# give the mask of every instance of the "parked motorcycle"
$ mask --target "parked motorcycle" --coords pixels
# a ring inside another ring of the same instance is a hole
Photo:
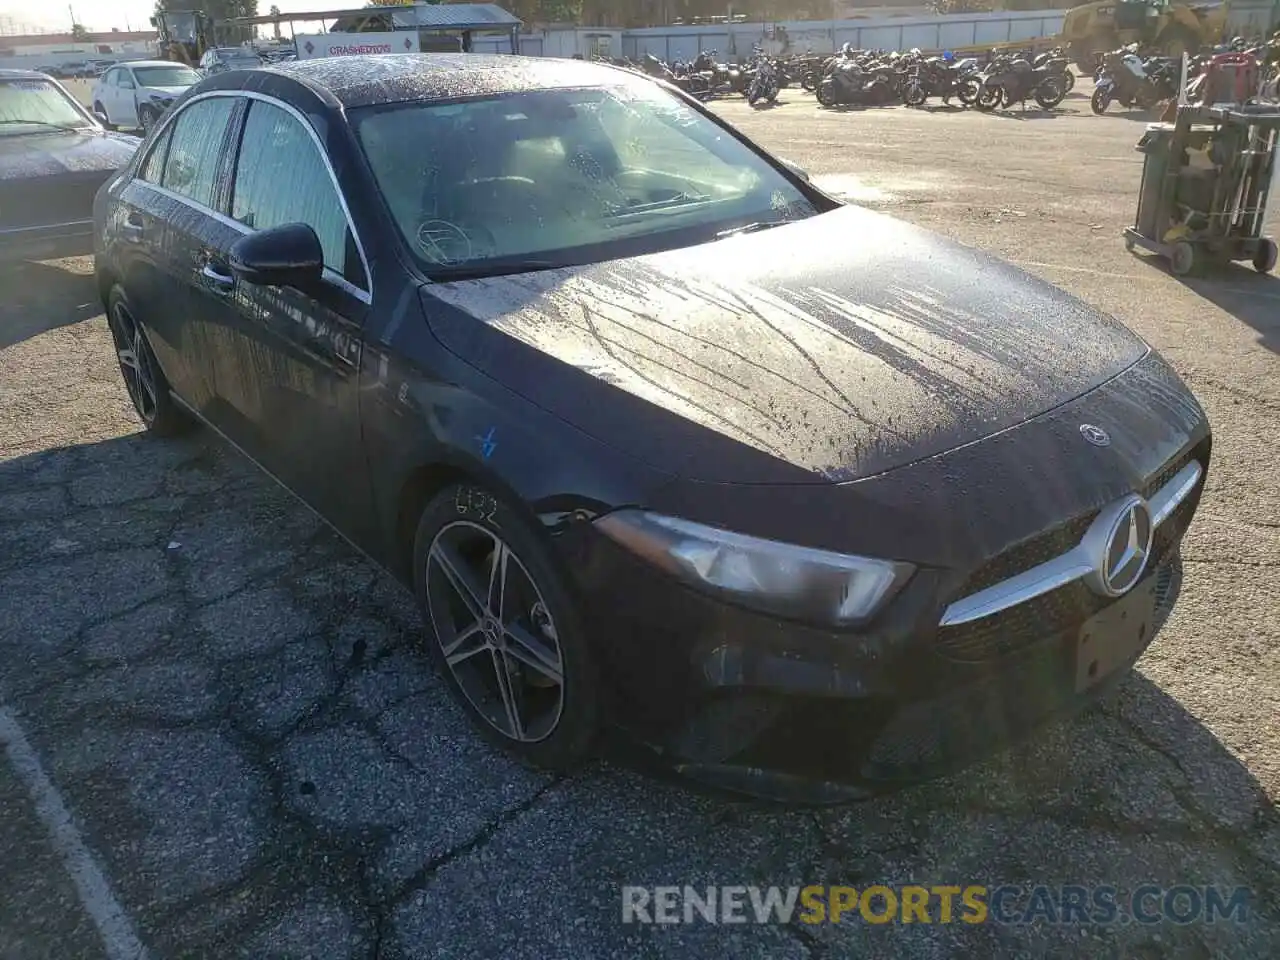
[[[967,106],[973,104],[977,97],[981,85],[976,58],[968,58],[959,62],[936,56],[925,59],[912,68],[903,86],[903,102],[909,106],[920,106],[930,97],[937,96],[942,98],[945,105],[954,96]]]
[[[761,56],[756,58],[751,70],[751,78],[747,86],[745,93],[748,104],[754,107],[775,102],[780,89],[778,69],[770,59]]]
[[[1095,90],[1091,98],[1091,109],[1096,114],[1103,114],[1112,101],[1117,101],[1127,108],[1136,106],[1141,109],[1148,109],[1163,100],[1177,96],[1179,67],[1175,68],[1173,60],[1155,59],[1145,62],[1129,47],[1106,53],[1095,81]]]
[[[1063,67],[1061,75],[1061,80],[1064,96],[1072,90],[1075,84],[1076,77],[1069,68],[1067,56],[1061,48],[1055,48],[1051,50],[1041,53],[1032,60],[1032,67],[1037,68],[1046,68],[1051,61],[1061,61]]]
[[[1043,67],[1035,68],[1026,58],[1001,55],[992,60],[984,74],[975,103],[979,109],[989,111],[1001,106],[1008,108],[1014,103],[1024,103],[1031,97],[1044,109],[1049,110],[1059,105],[1066,94],[1061,76],[1065,66],[1065,58],[1049,59]]]
[[[892,70],[887,67],[874,67],[868,70],[854,60],[844,60],[833,64],[819,83],[815,92],[818,102],[825,107],[849,105],[882,105],[898,99]]]

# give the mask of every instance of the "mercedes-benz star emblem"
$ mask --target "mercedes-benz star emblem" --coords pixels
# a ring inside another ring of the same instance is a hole
[[[1103,596],[1118,597],[1132,589],[1144,575],[1150,555],[1153,535],[1153,526],[1149,507],[1143,498],[1135,494],[1116,503],[1102,512],[1085,536],[1085,548],[1093,561],[1093,570],[1086,580],[1092,589]]]
[[[1084,439],[1091,444],[1100,447],[1105,447],[1110,445],[1111,441],[1110,435],[1102,428],[1093,424],[1085,423],[1080,425],[1079,430]]]

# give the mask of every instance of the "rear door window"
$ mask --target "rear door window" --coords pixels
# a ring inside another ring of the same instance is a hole
[[[172,124],[173,132],[165,160],[161,185],[172,192],[210,208],[215,208],[217,176],[222,147],[229,122],[237,102],[231,97],[217,97],[195,102],[185,108]]]

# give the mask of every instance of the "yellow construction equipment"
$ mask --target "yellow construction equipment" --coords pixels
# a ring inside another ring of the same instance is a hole
[[[195,67],[203,56],[207,48],[211,44],[212,20],[202,11],[158,11],[151,19],[151,24],[157,28],[159,53],[162,58]]]
[[[1107,52],[1134,43],[1170,56],[1197,52],[1201,47],[1218,42],[1226,25],[1228,10],[1226,3],[1191,4],[1171,3],[1166,0],[1100,0],[1071,8],[1065,15],[1060,41],[1081,71],[1093,72],[1097,53]]]

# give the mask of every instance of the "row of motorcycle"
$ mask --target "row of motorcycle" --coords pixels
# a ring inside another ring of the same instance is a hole
[[[951,55],[925,56],[921,51],[895,52],[845,49],[833,56],[797,56],[773,59],[757,52],[747,63],[739,65],[718,62],[714,51],[704,51],[695,61],[666,63],[651,54],[627,66],[668,81],[701,99],[734,94],[744,96],[753,107],[774,103],[781,89],[796,85],[814,93],[821,106],[876,106],[900,103],[919,107],[935,96],[949,103],[951,99],[986,111],[1034,100],[1046,110],[1058,105],[1075,84],[1066,56],[1060,49],[1040,54],[993,52],[985,62],[974,57],[958,59]]]
[[[1144,55],[1136,43],[1099,55],[1094,77],[1095,89],[1091,99],[1091,108],[1095,114],[1103,114],[1113,102],[1128,108],[1149,109],[1159,103],[1177,97],[1181,79],[1182,59],[1156,55]],[[1233,67],[1243,68],[1260,79],[1261,98],[1274,101],[1280,97],[1280,40],[1249,47],[1237,39],[1231,43],[1188,59],[1187,96],[1193,102],[1208,94],[1207,84],[1211,70],[1222,61],[1230,61]]]

